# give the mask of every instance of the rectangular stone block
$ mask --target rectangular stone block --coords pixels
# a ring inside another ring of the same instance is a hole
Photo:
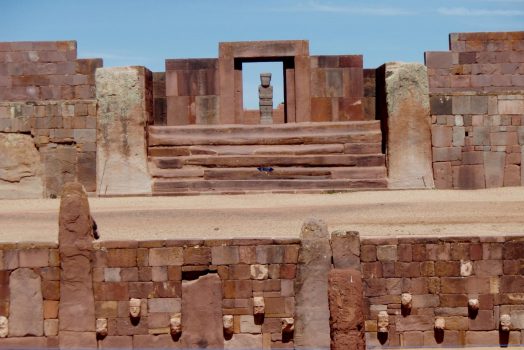
[[[23,249],[19,251],[19,267],[44,267],[49,266],[49,249]]]
[[[450,68],[454,64],[455,57],[458,64],[458,55],[451,52],[425,52],[425,63],[428,68],[446,69]]]
[[[148,300],[148,313],[169,313],[171,314],[180,312],[181,308],[181,300],[178,298],[153,298]]]
[[[452,110],[453,114],[486,114],[488,110],[488,96],[452,96]]]
[[[149,252],[149,266],[181,266],[183,263],[183,247],[166,247],[164,248],[151,248]]]
[[[437,147],[450,147],[452,144],[452,127],[448,126],[432,125],[431,130],[432,146]]]
[[[237,264],[240,258],[239,255],[239,246],[216,246],[211,248],[212,262],[213,265],[222,265]]]
[[[108,249],[107,258],[107,267],[133,267],[137,265],[136,256],[136,249]]]

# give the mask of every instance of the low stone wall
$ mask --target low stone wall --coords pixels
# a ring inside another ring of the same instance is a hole
[[[361,256],[365,299],[366,335],[367,346],[372,348],[397,346],[410,347],[469,346],[473,345],[493,346],[524,343],[521,330],[524,325],[524,272],[522,263],[524,259],[524,237],[458,237],[454,238],[417,238],[363,239],[361,243]],[[379,312],[386,312],[389,317],[388,335],[377,333],[377,320]],[[511,316],[511,332],[499,332],[500,317],[504,314]],[[402,293],[409,293],[412,298],[410,309],[402,307],[401,298]],[[476,314],[467,308],[469,299],[478,299],[479,309]],[[438,317],[445,321],[444,332],[435,332],[435,321]]]

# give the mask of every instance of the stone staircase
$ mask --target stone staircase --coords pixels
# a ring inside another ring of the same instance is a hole
[[[171,126],[149,126],[149,165],[153,180],[153,195],[175,195],[209,193],[283,192],[323,192],[374,189],[383,189],[387,187],[385,157],[381,150],[382,135],[379,121],[357,121],[353,122],[300,123],[264,125],[211,125]]]

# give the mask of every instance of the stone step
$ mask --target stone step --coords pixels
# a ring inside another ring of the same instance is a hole
[[[371,179],[349,180],[345,179],[329,180],[236,180],[176,180],[156,179],[153,184],[153,194],[158,195],[181,194],[192,192],[225,192],[230,191],[234,192],[255,190],[264,191],[283,191],[306,190],[348,190],[383,189],[387,188],[387,179]]]
[[[196,136],[208,136],[224,134],[232,135],[237,134],[253,133],[261,135],[280,133],[288,134],[289,133],[307,133],[312,132],[317,133],[341,131],[343,132],[350,131],[373,131],[380,130],[380,121],[373,120],[373,121],[328,122],[315,122],[295,123],[260,125],[228,124],[218,125],[192,125],[170,126],[149,126],[149,134],[161,135],[186,136],[190,134]]]
[[[286,155],[299,155],[348,153],[359,154],[381,153],[381,143],[377,143],[339,144],[276,145],[207,145],[185,146],[174,146],[170,147],[162,146],[149,148],[149,156],[158,157],[188,156],[193,155]]]
[[[156,167],[163,169],[180,169],[186,166],[193,166],[226,168],[239,167],[264,167],[287,166],[307,166],[311,167],[318,166],[385,166],[385,158],[384,154],[355,155],[351,154],[345,154],[343,155],[315,155],[293,156],[277,156],[259,155],[237,156],[210,156],[206,155],[202,156],[160,157],[153,157],[152,161]]]
[[[160,169],[153,166],[150,170],[152,176],[156,178],[175,179],[193,179],[222,180],[277,179],[350,179],[354,180],[361,179],[384,179],[387,175],[385,166],[371,167],[276,167],[269,171],[265,171],[247,167],[237,168],[190,168],[186,167],[181,169]]]
[[[382,135],[380,131],[343,131],[339,132],[321,133],[314,132],[271,134],[264,135],[248,132],[241,134],[230,135],[226,133],[210,135],[200,135],[186,134],[178,135],[162,134],[164,135],[149,133],[149,146],[174,146],[197,145],[277,145],[310,144],[358,143],[378,143],[382,141]]]

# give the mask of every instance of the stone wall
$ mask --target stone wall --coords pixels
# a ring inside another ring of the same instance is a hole
[[[428,70],[430,98],[432,121],[433,168],[436,188],[461,188],[472,189],[522,185],[524,180],[522,173],[522,149],[524,142],[524,32],[501,32],[499,33],[454,33],[450,35],[450,52],[427,52],[425,57]]]
[[[364,348],[363,330],[368,348],[399,346],[416,347],[522,344],[524,322],[524,269],[524,237],[384,238],[359,238],[356,232],[333,231],[330,240],[323,223],[312,221],[304,225],[301,239],[237,239],[94,242],[92,254],[92,275],[95,318],[107,320],[107,335],[98,337],[98,348],[194,347],[212,339],[217,348],[288,348],[329,347],[329,337],[333,349]],[[0,347],[58,347],[60,291],[61,263],[57,244],[0,244],[0,315],[9,318],[8,338],[0,338]],[[171,335],[170,318],[178,313],[182,313],[182,333],[178,336]],[[383,310],[389,315],[388,335],[378,333],[377,316]],[[129,301],[133,297],[141,300],[141,317],[134,319],[129,317]],[[500,316],[504,314],[511,316],[510,332],[499,331]],[[295,333],[282,332],[282,319],[295,319]],[[264,316],[255,316],[255,297],[264,297]],[[231,334],[222,333],[223,315],[232,315]],[[411,309],[402,308],[401,293],[411,294]],[[443,333],[434,332],[436,318],[442,318],[445,324]],[[470,298],[479,300],[479,309],[476,313],[467,308]],[[302,332],[309,325],[314,325],[315,331]],[[30,297],[32,307],[28,309],[24,306]]]
[[[341,55],[339,56],[310,56],[311,92],[311,121],[317,122],[324,121],[337,121],[364,120],[363,108],[362,107],[364,89],[363,88],[363,55]]]
[[[473,345],[494,346],[501,344],[523,344],[521,329],[524,325],[524,278],[523,274],[524,248],[524,237],[458,237],[454,238],[415,238],[361,239],[361,257],[365,299],[366,339],[368,347],[397,346],[412,347],[469,346]],[[387,336],[377,333],[377,315],[384,310],[389,316],[389,332]],[[512,325],[509,333],[499,332],[499,321],[502,314],[510,314]],[[401,293],[409,293],[412,297],[412,309],[401,309]],[[444,332],[440,334],[434,330],[435,318],[443,318],[445,322]],[[468,309],[468,299],[478,299],[480,308],[476,314]]]
[[[102,59],[76,59],[76,41],[54,41],[52,42],[8,42],[0,43],[0,137],[4,155],[0,175],[0,198],[54,197],[58,195],[63,184],[68,181],[80,181],[90,193],[96,191],[96,106],[94,73],[97,67],[102,67]],[[25,159],[31,159],[31,163],[25,164]]]
[[[58,348],[58,311],[60,296],[60,262],[57,244],[27,243],[14,244],[4,243],[0,245],[0,315],[9,318],[9,331],[8,338],[0,338],[0,347],[51,348]]]

